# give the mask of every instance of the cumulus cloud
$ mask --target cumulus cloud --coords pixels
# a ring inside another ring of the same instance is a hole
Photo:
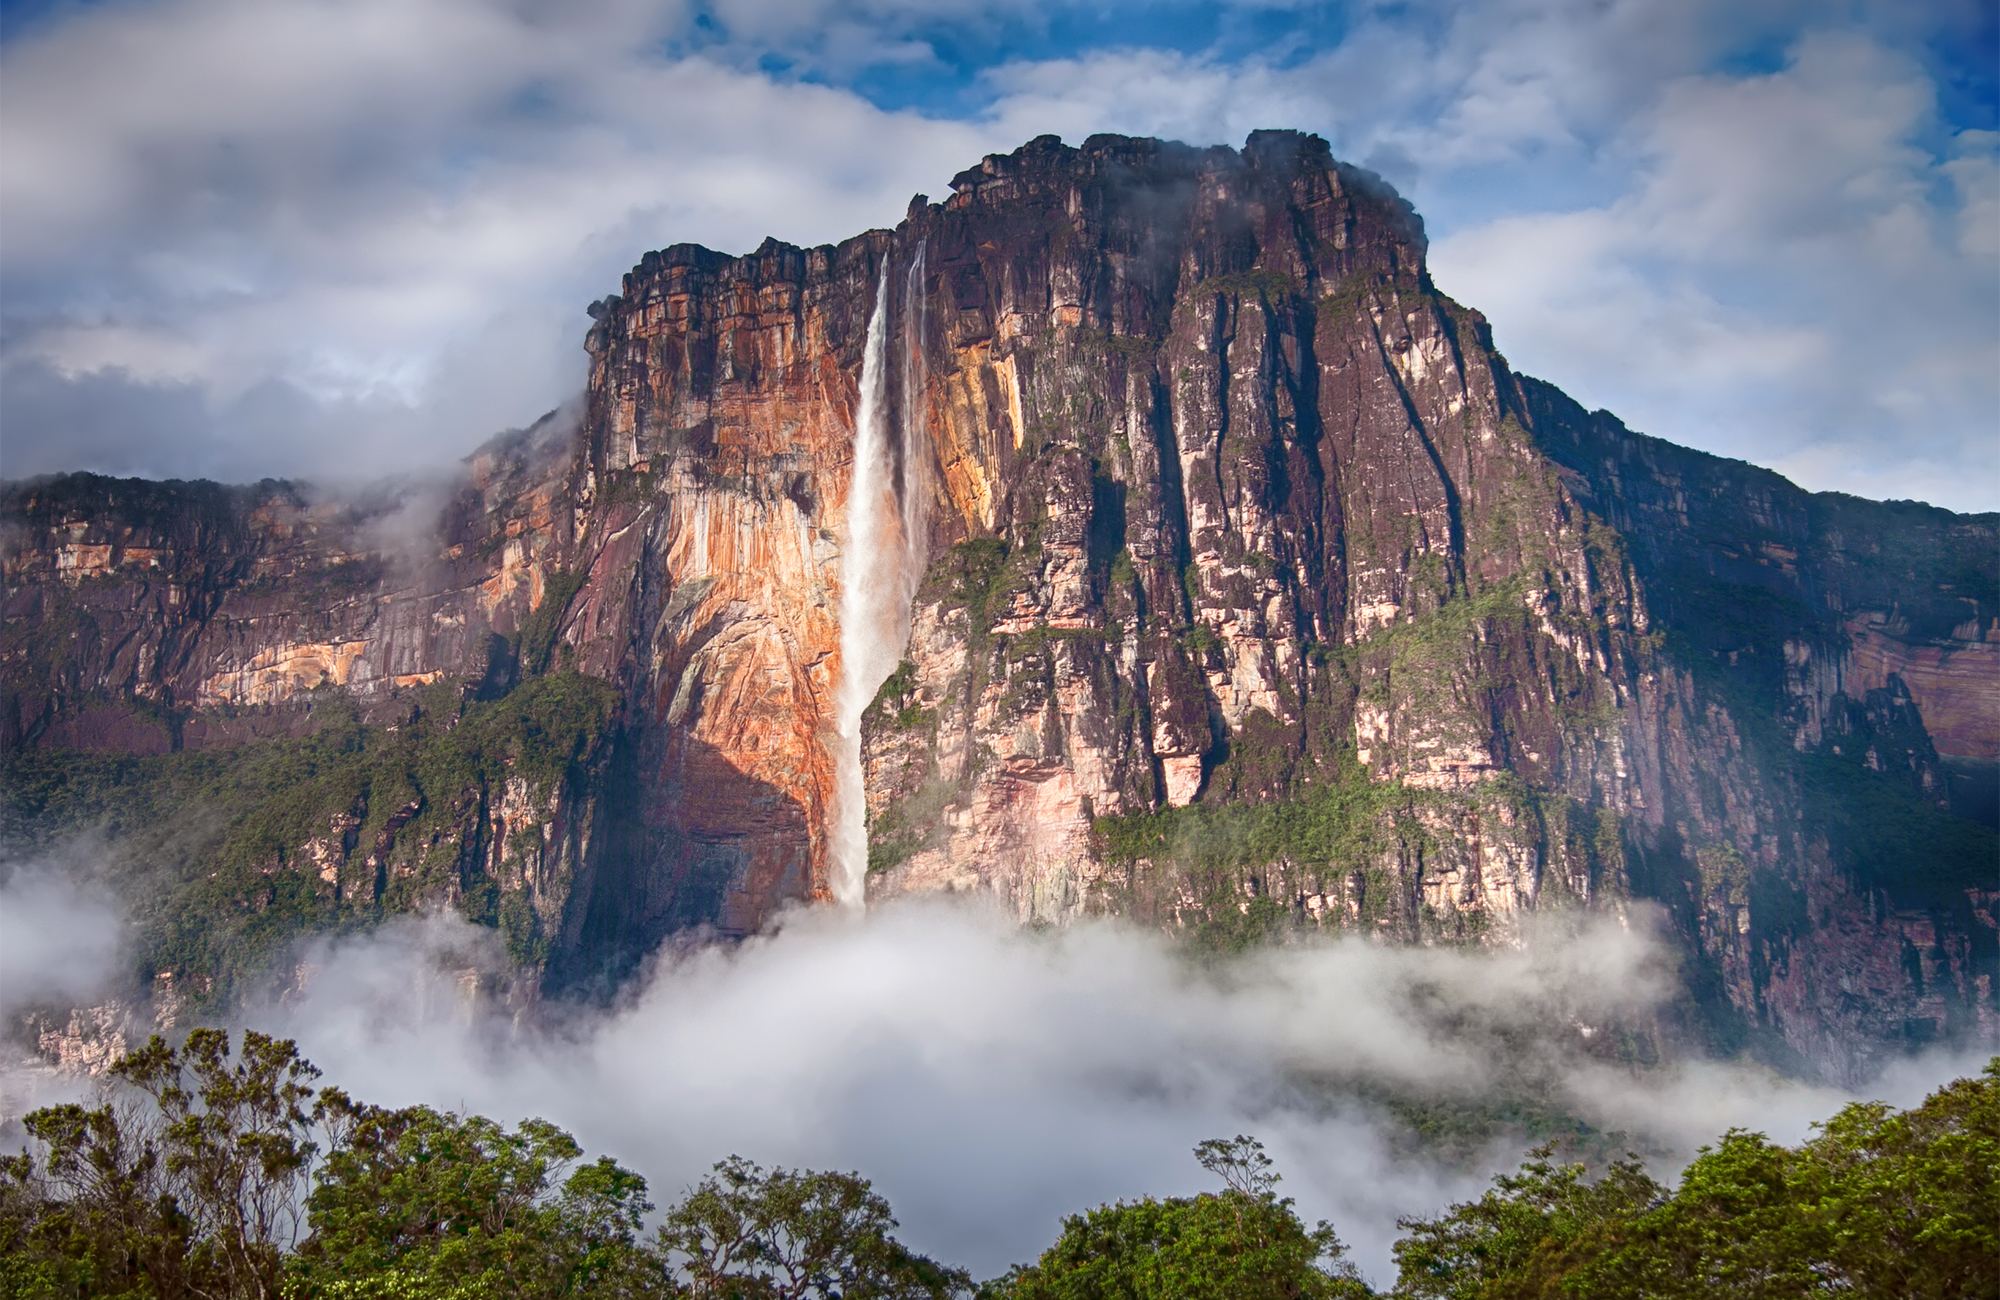
[[[1796,1141],[1847,1097],[1740,1067],[1694,1063],[1647,1073],[1591,1060],[1581,1026],[1643,1019],[1671,989],[1671,960],[1643,925],[1605,920],[1543,933],[1521,948],[1481,953],[1393,948],[1357,941],[1266,953],[1220,975],[1191,969],[1157,936],[1120,925],[1085,924],[1057,933],[1026,933],[979,906],[931,900],[884,906],[859,923],[829,910],[795,914],[776,933],[663,961],[615,1011],[552,1007],[510,1013],[474,994],[499,963],[488,933],[447,917],[390,926],[373,938],[319,948],[298,991],[251,1021],[288,1034],[352,1094],[383,1104],[429,1103],[507,1118],[542,1115],[645,1173],[665,1199],[731,1151],[771,1163],[860,1169],[892,1200],[914,1245],[991,1275],[1052,1241],[1060,1216],[1113,1198],[1203,1191],[1207,1179],[1187,1154],[1199,1139],[1248,1131],[1265,1139],[1305,1214],[1332,1218],[1377,1281],[1387,1278],[1396,1218],[1476,1193],[1486,1170],[1441,1165],[1412,1154],[1380,1107],[1390,1097],[1484,1099],[1532,1060],[1546,1104],[1630,1133],[1668,1167],[1733,1123]],[[1931,1060],[1899,1082],[1897,1100],[1912,1100],[1957,1064]],[[1517,1145],[1491,1151],[1490,1167],[1512,1167]]]
[[[1490,314],[1512,359],[1655,434],[1780,466],[1807,484],[1992,507],[1996,252],[1995,137],[1939,115],[1966,92],[1922,52],[1965,26],[1953,12],[1636,0],[1443,0],[1342,13],[1249,2],[1193,22],[1172,5],[1110,7],[1065,45],[1067,17],[1030,0],[941,8],[898,0],[734,0],[697,7],[623,0],[561,5],[460,0],[145,0],[62,11],[0,49],[0,209],[9,233],[0,253],[0,413],[9,475],[80,466],[145,473],[377,475],[450,458],[562,401],[582,379],[581,310],[647,249],[685,240],[741,252],[770,235],[810,245],[897,220],[910,192],[940,193],[953,171],[1035,134],[1121,130],[1232,144],[1258,126],[1299,125],[1401,184],[1428,215],[1443,287]]]
[[[1640,160],[1638,184],[1614,202],[1578,211],[1517,216],[1452,234],[1434,244],[1434,269],[1443,286],[1492,315],[1498,341],[1519,366],[1559,380],[1584,403],[1607,407],[1646,432],[1771,465],[1809,485],[1873,496],[1912,496],[1962,508],[1992,508],[1996,463],[1990,423],[2000,401],[1995,339],[2000,336],[2000,259],[1992,252],[1991,133],[1963,132],[1941,157],[1914,143],[1935,128],[1933,88],[1916,65],[1858,37],[1818,36],[1800,42],[1783,70],[1754,78],[1693,77],[1676,82],[1635,125],[1628,145]]]
[[[63,432],[80,418],[95,430],[88,455],[100,468],[213,473],[239,479],[272,472],[371,476],[462,454],[487,435],[553,407],[582,383],[581,306],[609,289],[644,249],[687,240],[743,251],[769,235],[814,244],[894,219],[913,190],[941,183],[982,145],[971,128],[882,112],[849,93],[655,51],[673,24],[656,5],[498,6],[463,0],[317,5],[165,0],[87,14],[6,48],[4,86],[6,339],[6,473],[34,473],[74,465],[79,448]]]

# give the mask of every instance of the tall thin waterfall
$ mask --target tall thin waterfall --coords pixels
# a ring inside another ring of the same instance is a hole
[[[927,566],[927,445],[922,422],[922,399],[926,378],[923,352],[925,248],[920,245],[905,276],[900,366],[900,415],[892,429],[890,394],[890,276],[885,261],[865,341],[842,567],[840,622],[842,673],[836,692],[836,787],[832,837],[832,888],[837,903],[856,910],[864,904],[868,852],[864,769],[861,753],[861,717],[884,682],[896,669],[909,635],[912,602]]]
[[[836,786],[832,842],[832,888],[837,903],[852,910],[863,907],[868,856],[864,772],[861,754],[861,716],[899,662],[908,631],[910,589],[907,578],[907,518],[895,482],[899,447],[893,448],[888,387],[889,273],[884,264],[866,337],[847,512],[847,533],[842,551],[842,590],[840,612],[841,678],[836,693]]]

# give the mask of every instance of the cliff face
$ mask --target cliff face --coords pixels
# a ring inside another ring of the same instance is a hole
[[[555,421],[482,452],[435,553],[397,559],[368,544],[366,511],[311,506],[281,484],[241,490],[64,479],[10,490],[7,745],[189,752],[309,731],[334,697],[358,700],[362,726],[504,729],[508,701],[570,681],[609,683],[615,703],[569,747],[561,776],[505,794],[529,749],[503,747],[470,785],[415,789],[415,805],[477,808],[426,832],[446,893],[530,900],[547,980],[562,986],[617,970],[677,930],[750,931],[787,901],[830,896],[839,789],[833,731],[848,512],[864,383],[877,383],[900,519],[925,522],[905,659],[862,720],[871,896],[937,888],[994,893],[1026,921],[1112,910],[1223,939],[1346,926],[1409,942],[1502,937],[1527,909],[1657,899],[1680,927],[1702,1034],[1845,1075],[1905,1042],[1994,1036],[1996,943],[1990,831],[1948,813],[1951,777],[2000,759],[2000,519],[1805,493],[1773,474],[1640,436],[1506,367],[1483,320],[1429,283],[1420,221],[1379,179],[1334,161],[1313,137],[1258,132],[1241,153],[1100,136],[1073,150],[1048,137],[958,176],[945,203],[915,202],[899,228],[808,251],[771,243],[741,259],[683,246],[650,255],[593,314],[588,402],[573,440]],[[529,825],[563,868],[523,874],[494,856]],[[320,838],[337,882],[367,850],[347,833]],[[870,372],[865,337],[879,311],[887,345]],[[380,796],[339,814],[386,827]],[[303,845],[262,874],[306,871]]]

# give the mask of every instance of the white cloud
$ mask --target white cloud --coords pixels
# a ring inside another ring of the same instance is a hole
[[[1975,265],[2000,262],[2000,132],[1967,130],[1955,137],[1955,155],[1942,166],[1957,192],[1960,204],[1957,237],[1958,252]]]
[[[1810,488],[1925,499],[1964,510],[2000,506],[2000,199],[1993,132],[1967,131],[1939,146],[1933,84],[1917,64],[1858,33],[1807,33],[1779,72],[1756,75],[1701,74],[1725,20],[1696,6],[1522,4],[1459,8],[1435,28],[1366,23],[1338,48],[1287,69],[1135,49],[997,70],[998,112],[1028,128],[1055,129],[1078,114],[1112,128],[1230,142],[1255,125],[1297,124],[1326,133],[1346,155],[1380,166],[1432,217],[1434,271],[1444,289],[1488,314],[1511,361],[1656,436],[1777,467]]]
[[[1576,1023],[1642,1022],[1671,991],[1670,959],[1646,934],[1607,920],[1541,934],[1520,951],[1396,949],[1360,941],[1270,952],[1218,978],[1188,969],[1157,935],[1104,923],[1033,935],[976,905],[931,899],[878,908],[862,922],[828,910],[792,915],[778,933],[664,962],[609,1013],[550,1008],[517,1016],[470,1001],[460,971],[495,967],[490,935],[450,918],[389,927],[374,939],[320,949],[301,990],[252,1024],[293,1035],[333,1081],[370,1102],[462,1107],[508,1120],[540,1114],[647,1175],[663,1201],[731,1151],[768,1163],[860,1169],[892,1200],[912,1244],[990,1275],[1052,1241],[1061,1215],[1119,1197],[1194,1192],[1208,1181],[1187,1153],[1197,1140],[1247,1131],[1265,1139],[1306,1215],[1331,1217],[1378,1282],[1387,1280],[1396,1215],[1429,1211],[1476,1192],[1485,1178],[1411,1158],[1364,1095],[1482,1097],[1511,1071],[1541,1071],[1549,1104],[1629,1131],[1663,1151],[1662,1171],[1734,1123],[1792,1142],[1848,1098],[1832,1090],[1782,1082],[1755,1068],[1696,1063],[1643,1075],[1582,1056]],[[1906,1104],[1968,1063],[1930,1058],[1897,1080],[1890,1099]],[[1493,1168],[1512,1167],[1518,1148],[1491,1152]]]
[[[1437,240],[1432,264],[1442,286],[1492,316],[1498,341],[1515,363],[1661,437],[1774,466],[1814,488],[1836,488],[1870,496],[1912,496],[1963,509],[1993,508],[2000,474],[1992,420],[2000,412],[1999,267],[1991,246],[1990,140],[1959,139],[1957,157],[1939,158],[1915,142],[1934,130],[1930,84],[1915,66],[1858,37],[1813,36],[1799,43],[1784,70],[1759,77],[1679,79],[1635,122],[1627,146],[1638,159],[1634,186],[1604,207],[1511,217]]]
[[[668,61],[648,52],[670,24],[648,6],[557,7],[544,13],[452,0],[345,6],[174,0],[151,6],[96,13],[9,48],[4,76],[9,358],[73,376],[115,371],[140,384],[200,383],[213,429],[210,446],[186,449],[197,470],[239,478],[272,472],[338,474],[360,463],[376,474],[462,453],[497,429],[533,418],[581,385],[581,305],[608,290],[643,250],[685,240],[745,251],[768,234],[813,244],[897,218],[915,188],[936,188],[983,145],[972,127],[882,112],[843,90],[780,82],[697,57]],[[7,472],[55,469],[73,450],[41,407],[11,410]],[[155,440],[133,427],[127,455],[144,460]]]

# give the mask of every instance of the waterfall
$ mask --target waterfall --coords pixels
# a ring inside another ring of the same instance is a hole
[[[892,434],[889,386],[889,265],[883,266],[865,342],[842,560],[840,615],[841,676],[835,695],[836,752],[831,885],[837,904],[856,910],[864,905],[868,853],[864,764],[861,751],[861,717],[886,679],[896,670],[909,634],[911,605],[927,563],[924,511],[928,485],[920,403],[924,380],[922,349],[924,249],[920,246],[904,283],[900,417]]]
[[[861,751],[861,718],[874,695],[899,661],[901,645],[894,641],[889,606],[900,590],[887,531],[894,526],[893,485],[888,455],[886,349],[889,267],[884,263],[866,336],[848,501],[846,536],[841,555],[842,585],[840,608],[841,675],[835,701],[838,742],[832,852],[832,888],[837,904],[855,910],[864,905],[867,862],[865,779]]]

